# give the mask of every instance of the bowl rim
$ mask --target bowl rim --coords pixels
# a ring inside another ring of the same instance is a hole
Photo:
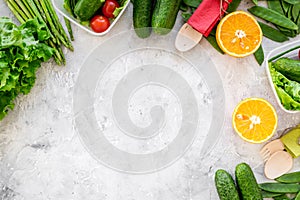
[[[108,29],[105,31],[101,33],[97,33],[92,30],[86,26],[83,25],[79,23],[79,21],[74,18],[69,14],[66,14],[67,11],[65,9],[65,12],[60,9],[57,5],[55,0],[51,0],[54,7],[56,11],[57,11],[62,15],[72,22],[73,23],[79,27],[92,35],[97,36],[103,36],[107,34],[114,26],[123,14],[128,6],[130,2],[130,0],[127,1],[123,8],[118,15],[113,21],[110,25]]]
[[[298,113],[300,112],[300,111],[293,110],[289,110],[285,108],[284,107],[281,102],[276,91],[270,72],[268,62],[269,64],[268,60],[274,56],[277,56],[272,54],[275,54],[273,53],[279,51],[286,48],[286,47],[290,46],[291,48],[296,45],[300,43],[300,40],[295,40],[297,41],[290,42],[279,47],[275,48],[269,52],[264,62],[265,62],[265,67],[267,74],[270,85],[274,95],[275,95],[276,100],[279,105],[280,108],[287,113],[293,114]],[[275,59],[276,60],[279,58]]]

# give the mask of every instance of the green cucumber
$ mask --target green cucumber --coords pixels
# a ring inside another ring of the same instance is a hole
[[[300,61],[284,57],[282,58],[278,58],[280,59],[276,60],[274,64],[273,63],[274,68],[288,78],[294,81],[296,81],[300,83]]]
[[[216,171],[215,176],[215,183],[220,200],[239,200],[239,195],[237,189],[233,180],[230,174],[224,170],[222,169],[220,169]]]
[[[136,34],[141,38],[146,38],[150,36],[151,32],[151,23],[152,9],[154,0],[135,0],[133,3],[133,23],[135,30]]]
[[[74,13],[78,19],[82,21],[86,21],[90,20],[90,19],[103,4],[106,1],[104,0],[79,0],[76,4],[74,9]]]
[[[152,25],[153,31],[157,34],[164,35],[170,32],[173,27],[175,23],[178,12],[181,4],[181,0],[157,0],[156,5],[155,5],[152,17]]]
[[[239,191],[241,195],[243,200],[263,200],[261,192],[259,188],[253,172],[248,164],[244,163],[241,163],[236,166],[235,173],[237,183]]]

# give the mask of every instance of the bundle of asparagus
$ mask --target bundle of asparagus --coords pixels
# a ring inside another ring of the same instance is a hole
[[[55,61],[59,65],[65,64],[66,61],[62,49],[61,45],[63,45],[72,51],[74,50],[70,40],[62,26],[50,0],[5,0],[9,8],[20,22],[21,24],[25,23],[28,19],[37,18],[40,23],[45,23],[47,30],[51,37],[46,41],[48,45],[54,48],[55,51],[54,56]]]

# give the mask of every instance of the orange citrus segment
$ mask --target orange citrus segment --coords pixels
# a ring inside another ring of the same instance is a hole
[[[251,15],[243,11],[235,11],[225,16],[220,22],[217,28],[216,35],[216,39],[218,44],[223,51],[229,55],[236,57],[244,57],[253,54],[259,47],[262,41],[262,35],[263,37],[262,31],[260,27],[255,18]]]
[[[250,98],[244,100],[238,104],[234,111],[233,116],[233,126],[235,130],[239,135],[241,137],[245,140],[249,142],[256,143],[261,143],[266,141],[272,137],[276,129],[277,125],[277,115],[275,110],[271,104],[265,100],[260,98]]]

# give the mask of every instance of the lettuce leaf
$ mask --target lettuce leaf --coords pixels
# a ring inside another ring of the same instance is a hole
[[[289,110],[300,110],[300,83],[290,80],[284,76],[284,75],[277,71],[275,69],[272,63],[269,63],[269,68],[270,72],[276,91],[281,102],[284,107]]]
[[[279,98],[283,106],[288,110],[300,110],[300,103],[296,101],[292,98],[291,97],[290,95],[286,93],[286,91],[279,87],[275,85],[275,88]]]
[[[116,8],[113,13],[114,17],[116,18],[124,8],[125,6],[129,0],[122,0],[124,1],[120,1],[120,7]]]
[[[8,111],[14,109],[14,99],[20,94],[28,94],[35,83],[36,76],[36,72],[40,67],[42,62],[47,62],[52,56],[55,51],[44,42],[50,37],[47,31],[45,25],[40,23],[37,19],[31,19],[20,26],[15,25],[8,17],[0,17],[0,120],[4,118]]]

